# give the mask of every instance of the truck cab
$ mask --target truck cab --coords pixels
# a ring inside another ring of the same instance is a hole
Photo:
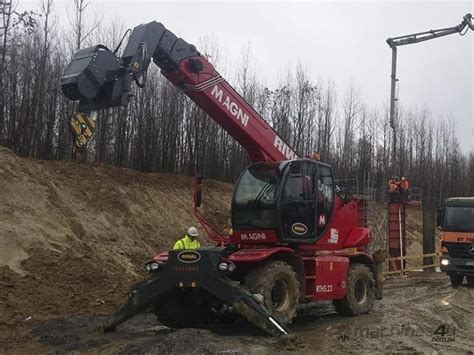
[[[452,286],[457,286],[461,285],[466,277],[468,283],[474,283],[474,197],[457,197],[453,198],[448,198],[438,212],[437,224],[441,232],[441,248],[442,252],[441,263],[441,270],[447,273],[450,278]]]

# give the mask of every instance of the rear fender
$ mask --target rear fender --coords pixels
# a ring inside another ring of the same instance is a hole
[[[362,247],[367,246],[371,239],[371,233],[369,228],[358,227],[352,229],[347,237],[344,241],[342,248],[344,249],[347,248]]]
[[[349,257],[350,261],[351,264],[356,263],[365,264],[371,268],[374,263],[374,261],[372,257],[368,254],[361,252],[355,252],[357,253],[346,254],[345,256]]]

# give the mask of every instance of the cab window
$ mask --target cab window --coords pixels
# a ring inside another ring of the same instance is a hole
[[[334,190],[332,172],[330,168],[325,166],[320,166],[319,171],[318,183],[317,190],[317,204],[318,218],[317,223],[318,231],[318,235],[321,235],[325,230],[329,222],[331,215],[334,198]]]
[[[311,242],[315,240],[315,219],[316,215],[315,192],[316,186],[317,166],[315,163],[307,161],[294,161],[289,164],[284,183],[281,195],[281,207],[280,211],[281,215],[281,229],[283,233],[285,241]]]

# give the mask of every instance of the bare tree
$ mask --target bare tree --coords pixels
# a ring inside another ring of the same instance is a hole
[[[343,112],[343,137],[341,157],[341,167],[347,172],[353,170],[351,164],[354,160],[355,154],[355,134],[360,124],[356,121],[361,110],[361,104],[358,92],[357,93],[353,83],[351,82],[343,100],[342,106]]]
[[[398,104],[397,156],[393,157],[393,139],[388,119],[388,106],[375,107],[366,105],[352,84],[337,102],[340,91],[330,79],[313,81],[301,65],[287,72],[276,88],[270,88],[257,78],[254,61],[248,46],[244,49],[241,62],[235,69],[228,65],[219,48],[212,38],[203,38],[201,46],[202,50],[219,70],[235,73],[233,86],[302,157],[315,150],[321,153],[322,160],[335,166],[336,177],[358,178],[362,184],[365,172],[373,176],[377,186],[385,185],[388,175],[396,170],[409,178],[413,185],[421,187],[441,200],[447,196],[474,193],[474,153],[463,154],[456,136],[453,118],[441,118],[436,125],[428,107],[406,109]],[[40,17],[30,12],[17,13],[11,0],[0,0],[1,19],[0,65],[0,143],[9,147],[17,154],[43,159],[67,159],[72,145],[67,118],[74,110],[74,105],[62,95],[59,83],[69,59],[70,49],[83,46],[90,41],[116,47],[123,33],[123,23],[117,20],[97,27],[88,12],[92,0],[74,0],[74,15],[68,43],[56,34],[57,25],[54,19],[54,0],[40,0]],[[147,84],[143,90],[132,88],[134,96],[128,107],[98,111],[96,136],[89,145],[88,159],[144,171],[156,171],[177,174],[193,174],[195,169],[212,178],[233,181],[248,163],[248,155],[232,138],[186,96],[163,78],[158,68],[152,66],[149,70]]]
[[[4,130],[5,114],[5,92],[4,88],[7,52],[7,46],[9,33],[11,29],[13,20],[13,15],[15,11],[16,5],[10,0],[0,0],[0,39],[1,43],[0,52],[0,118],[0,136]]]
[[[86,20],[86,12],[90,5],[92,0],[73,0],[73,19],[70,18],[70,23],[73,30],[74,36],[74,47],[76,50],[81,48],[83,44],[89,37],[99,26],[100,20],[96,18],[93,22],[89,23]]]
[[[319,103],[318,126],[318,141],[320,145],[319,150],[321,154],[321,158],[324,160],[329,161],[330,158],[331,142],[335,128],[337,96],[334,84],[331,80],[328,80],[325,87],[322,91],[321,99]]]

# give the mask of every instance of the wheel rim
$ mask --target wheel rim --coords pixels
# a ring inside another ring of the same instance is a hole
[[[285,309],[288,303],[289,299],[288,294],[288,290],[287,285],[285,281],[281,279],[277,279],[279,280],[276,280],[272,288],[271,293],[271,300],[273,309],[277,311],[280,311]]]
[[[359,304],[364,303],[367,297],[367,288],[366,284],[363,280],[359,279],[355,282],[354,289],[354,295],[355,299]]]

